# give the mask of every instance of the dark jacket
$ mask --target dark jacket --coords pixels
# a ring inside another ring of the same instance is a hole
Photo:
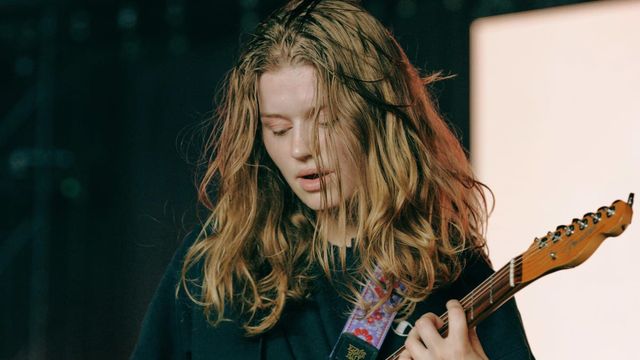
[[[176,299],[175,290],[178,283],[183,259],[188,248],[194,241],[195,234],[191,234],[183,243],[174,256],[152,300],[143,322],[139,340],[130,359],[327,359],[346,321],[349,304],[339,296],[333,286],[323,276],[315,282],[311,298],[305,302],[288,304],[280,321],[274,328],[261,336],[250,338],[244,336],[243,329],[235,322],[224,322],[215,327],[207,323],[201,308],[195,305],[184,294],[183,290]],[[511,300],[478,326],[478,334],[486,354],[493,360],[520,359],[533,359],[515,302]],[[426,312],[440,314],[445,311],[445,303],[450,299],[460,299],[493,272],[483,260],[470,260],[458,280],[449,286],[436,291],[425,301],[417,305],[416,310],[408,320],[412,323]],[[390,330],[377,359],[384,359],[405,343],[405,339]]]

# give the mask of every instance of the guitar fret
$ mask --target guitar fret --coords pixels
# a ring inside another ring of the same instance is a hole
[[[500,289],[506,290],[507,286],[507,277],[508,268],[505,266],[492,275],[486,280],[487,286],[483,288],[478,288],[467,295],[470,300],[463,305],[468,315],[468,319],[473,322],[477,317],[477,313],[481,314],[489,307],[491,307],[504,293]]]
[[[544,256],[532,257],[544,247],[539,244],[546,242],[545,238],[536,241],[530,250],[514,258],[481,283],[461,300],[469,324],[474,326],[491,314],[502,304],[512,298],[514,294],[529,283],[550,272],[544,270],[562,269],[560,261],[569,259],[552,258],[553,264]],[[610,208],[597,210],[600,215],[599,221],[609,222],[614,229],[600,225],[596,228],[592,227],[590,232],[584,234],[580,241],[583,245],[566,242],[569,246],[580,246],[585,247],[593,241],[596,246],[586,249],[587,257],[590,256],[604,238],[620,235],[630,223],[632,214],[633,193],[627,202],[615,201]],[[437,331],[445,337],[448,332],[448,313],[445,312],[441,317],[445,324]],[[397,360],[404,346],[387,359]],[[589,213],[576,223],[590,219],[596,214]],[[553,244],[545,244],[545,246],[561,246],[563,242],[559,241]],[[570,236],[571,233],[584,230],[584,228],[568,233],[566,229],[563,236]],[[550,264],[542,264],[537,260],[546,261]],[[586,259],[580,258],[578,264]],[[599,231],[606,228],[607,232]],[[547,265],[554,265],[548,269]]]
[[[493,298],[493,289],[494,281],[493,277],[491,277],[489,289],[489,300],[490,304],[492,304],[494,303]]]
[[[515,260],[512,258],[509,265],[509,284],[511,287],[515,287],[514,268]]]

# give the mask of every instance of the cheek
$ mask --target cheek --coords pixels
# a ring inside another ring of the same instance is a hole
[[[280,171],[284,174],[284,170],[283,165],[284,167],[283,154],[282,147],[267,139],[263,135],[263,145],[267,154],[272,161]]]
[[[342,185],[345,189],[344,190],[349,192],[357,186],[358,178],[358,174],[356,170],[355,166],[350,166],[345,170],[347,171],[343,171],[344,177],[342,184]]]
[[[275,160],[274,158],[274,153],[273,144],[269,142],[270,141],[264,137],[266,136],[262,136],[262,141],[265,151],[269,157],[273,162],[277,164],[276,158]]]
[[[359,168],[354,160],[350,157],[345,144],[338,144],[336,148],[337,154],[337,159],[339,163],[342,180],[341,182],[343,187],[351,189],[357,185],[360,176],[359,172]]]

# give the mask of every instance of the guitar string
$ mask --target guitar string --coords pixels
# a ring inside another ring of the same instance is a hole
[[[466,312],[469,306],[477,303],[478,299],[485,298],[487,295],[487,290],[492,291],[495,285],[499,284],[511,275],[510,269],[511,265],[508,263],[482,282],[478,287],[464,297],[460,302]],[[523,256],[519,256],[513,263],[513,267],[519,266],[526,263],[531,265],[529,268],[535,273],[539,273],[539,270],[544,270],[544,266],[541,267],[541,260],[543,260],[549,255],[544,251],[547,247],[539,247],[533,250],[525,259]],[[444,322],[448,321],[448,312],[446,312],[440,317]]]
[[[510,275],[510,271],[507,271],[507,265],[505,265],[478,285],[475,289],[460,300],[460,302],[464,307],[470,304],[470,301],[474,302],[482,296],[486,296],[487,287],[492,288],[496,282],[501,281],[506,277]],[[546,254],[543,254],[543,250],[547,247],[538,247],[537,249],[533,250],[527,258],[527,262],[530,260],[536,264],[539,259],[533,259],[538,258],[542,255],[546,258]],[[523,262],[523,257],[519,256],[517,260],[515,260],[513,266],[520,266]],[[604,214],[599,211],[597,211],[593,214],[599,214],[602,219]],[[448,312],[446,312],[440,317],[444,319]],[[586,221],[587,227],[589,218],[582,218],[588,220]],[[605,213],[608,208],[604,208],[603,212]],[[564,234],[566,234],[566,230],[564,230]],[[549,237],[549,234],[545,235]]]
[[[460,302],[463,307],[464,308],[468,306],[470,300],[473,299],[468,296],[475,292],[479,294],[486,292],[486,286],[489,282],[493,282],[492,287],[496,281],[486,281],[492,279],[494,275],[499,274],[496,280],[502,281],[504,279],[509,275],[508,271],[501,271],[508,269],[506,266],[504,266],[491,276],[486,279],[477,287],[478,291],[474,291],[463,298]],[[387,356],[387,360],[394,360],[398,359],[400,353],[404,350],[405,346],[403,345],[388,357]],[[441,329],[448,328],[448,310],[439,317],[445,323]],[[514,261],[514,266],[519,265],[523,262],[521,260]],[[484,289],[482,290],[478,289],[482,286]],[[476,299],[480,296],[476,296],[475,299]]]
[[[460,302],[464,309],[471,303],[473,303],[482,296],[486,296],[487,287],[493,287],[496,282],[504,280],[506,277],[510,276],[507,265],[505,265],[486,279],[474,290],[461,299]],[[548,255],[543,253],[543,251],[547,247],[539,247],[532,251],[530,255],[526,258],[527,263],[532,263],[532,269],[538,269],[538,262]],[[404,344],[387,358],[392,360],[397,359],[400,353],[404,348]],[[440,316],[440,317],[444,324],[442,328],[448,327],[448,310]],[[514,261],[514,268],[524,263],[523,257],[518,255],[518,259]],[[599,210],[593,214],[600,214],[601,218],[603,217]],[[587,226],[588,224],[588,217],[587,220]],[[564,233],[566,234],[566,229]]]
[[[481,296],[486,296],[487,285],[493,287],[497,281],[503,281],[507,276],[511,276],[510,271],[507,271],[507,265],[505,265],[496,272],[482,282],[476,289],[466,296],[460,301],[463,308],[469,305],[470,301],[475,302]],[[527,257],[526,262],[534,264],[530,267],[533,269],[539,269],[538,265],[541,258],[546,258],[547,254],[543,253],[543,250],[547,247],[538,247]],[[386,359],[397,359],[405,347],[403,345]],[[445,322],[442,328],[448,327],[448,311],[439,317]],[[513,266],[524,264],[523,256],[519,256],[517,260],[515,260]],[[600,213],[600,210],[595,213]],[[587,219],[587,226],[588,224],[588,217]],[[603,224],[599,226],[601,228]],[[601,213],[601,218],[603,217]],[[509,298],[513,296],[512,294]]]
[[[492,281],[493,277],[499,273],[504,269],[507,269],[506,265],[486,279],[473,291],[466,296],[461,300],[461,305],[464,301],[468,303],[468,299],[467,298],[471,296],[474,301],[481,296],[486,295],[486,289],[487,285],[493,287],[493,284],[488,284],[492,282],[494,283],[497,281]],[[540,256],[545,257],[547,256],[542,252],[547,247],[538,247],[527,257],[527,261],[530,260],[535,264],[540,260]],[[503,280],[505,277],[510,275],[510,273],[505,271],[505,273],[498,276],[495,280]],[[523,260],[522,256],[519,256],[519,259],[514,261],[514,267],[521,265]],[[597,211],[593,214],[600,214],[600,217],[603,218],[607,208],[605,208],[601,214],[600,211]],[[588,222],[589,218],[586,218],[587,222],[586,223],[588,227],[589,223]],[[566,230],[564,230],[562,234],[566,234]],[[605,220],[599,220],[603,222],[600,227],[601,227]],[[598,226],[597,224],[593,224],[594,226]]]
[[[496,284],[500,284],[505,279],[510,276],[509,265],[505,265],[496,272],[486,279],[473,291],[463,298],[460,302],[466,314],[468,305],[471,303],[475,303],[481,296],[486,296],[487,286],[492,287]],[[526,263],[534,263],[533,268],[540,260],[546,256],[542,251],[542,250],[546,248],[536,248],[527,259]],[[448,328],[448,310],[439,317],[444,323],[440,330]],[[398,359],[400,353],[404,350],[405,346],[403,345],[387,358],[393,360]],[[525,263],[522,256],[519,256],[517,260],[514,261],[514,267]],[[501,298],[504,294],[500,295],[498,301],[506,300]],[[509,298],[513,297],[513,293],[510,297]]]
[[[479,291],[474,291],[463,298],[460,302],[464,309],[468,305],[470,300],[473,300],[469,296],[473,293],[482,293],[486,292],[487,285],[491,282],[494,283],[489,286],[493,286],[497,281],[492,281],[497,280],[501,281],[509,275],[508,271],[502,271],[508,269],[506,265],[486,279],[476,288]],[[398,358],[399,354],[405,349],[404,344],[387,358],[393,360]],[[448,327],[448,311],[445,311],[440,317],[444,324],[442,328]],[[519,265],[522,263],[521,257],[519,260],[514,261],[514,266]],[[495,275],[499,276],[495,279],[493,279]],[[473,298],[478,298],[478,296]]]

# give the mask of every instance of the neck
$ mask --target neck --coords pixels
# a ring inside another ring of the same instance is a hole
[[[357,228],[353,225],[347,225],[343,230],[336,222],[328,224],[327,229],[328,238],[327,240],[330,244],[341,247],[352,247],[352,239],[356,238],[357,232]]]

